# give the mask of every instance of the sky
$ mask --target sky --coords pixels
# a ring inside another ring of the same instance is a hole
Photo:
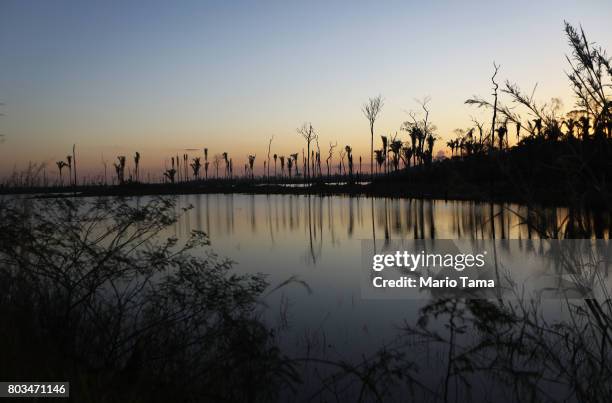
[[[410,119],[408,112],[420,110],[416,100],[430,96],[430,119],[437,127],[439,151],[457,128],[468,128],[472,116],[485,119],[490,115],[463,103],[474,94],[490,98],[492,62],[500,63],[499,81],[511,80],[529,92],[537,82],[536,99],[543,101],[559,96],[570,111],[574,102],[565,74],[569,49],[563,31],[563,20],[583,26],[590,40],[612,49],[612,2],[600,1],[420,1],[349,1],[249,1],[57,1],[0,0],[0,131],[4,140],[0,145],[0,176],[24,169],[29,162],[46,163],[55,176],[55,162],[66,157],[75,143],[81,171],[93,175],[102,171],[104,159],[110,166],[117,156],[140,152],[142,170],[158,177],[173,154],[201,155],[205,146],[211,155],[227,151],[237,168],[246,163],[248,154],[256,154],[256,167],[261,170],[270,137],[274,136],[271,152],[285,155],[300,151],[305,144],[295,130],[305,122],[311,122],[319,136],[322,155],[326,157],[329,142],[353,146],[354,155],[369,159],[369,126],[360,109],[367,98],[381,94],[385,102],[375,130],[376,136],[396,134],[405,141],[408,135],[399,131],[402,122]]]

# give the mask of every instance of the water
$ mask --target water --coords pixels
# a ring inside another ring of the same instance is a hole
[[[379,359],[381,346],[402,354],[375,368],[383,374],[376,378],[376,385],[386,393],[384,401],[405,401],[410,388],[405,384],[408,375],[413,376],[424,386],[412,397],[419,402],[425,396],[430,401],[516,401],[527,372],[548,372],[530,383],[545,395],[558,399],[572,394],[571,382],[578,380],[582,391],[607,387],[612,371],[599,363],[612,362],[612,354],[601,347],[601,324],[583,320],[560,299],[543,300],[535,315],[513,314],[505,299],[492,298],[491,304],[505,308],[484,310],[468,301],[449,300],[438,306],[437,292],[424,290],[417,299],[364,299],[361,281],[363,272],[361,240],[372,240],[376,251],[389,251],[396,240],[427,239],[466,239],[472,247],[480,239],[514,239],[516,247],[499,249],[499,255],[516,261],[530,251],[527,240],[541,237],[572,238],[579,234],[591,238],[610,238],[610,216],[600,213],[581,214],[562,208],[530,210],[519,205],[466,202],[332,196],[210,194],[178,196],[176,208],[181,218],[162,235],[186,239],[194,229],[209,233],[212,246],[190,251],[199,255],[212,251],[233,261],[235,271],[245,273],[265,273],[273,291],[263,297],[261,315],[282,352],[298,362],[302,381],[295,397],[291,391],[281,395],[280,401],[357,401],[363,383],[344,367],[340,371],[344,376],[332,385],[344,391],[337,397],[336,390],[320,390],[325,381],[339,370],[335,363],[344,362],[367,368]],[[480,370],[455,371],[455,365],[465,366],[471,359]],[[425,311],[432,313],[427,327],[416,326]],[[385,378],[399,374],[403,376],[393,385],[384,385]],[[465,304],[464,308],[448,311],[446,304]],[[522,267],[529,275],[542,265]],[[490,374],[488,359],[495,361],[496,373]],[[387,366],[389,362],[401,369],[391,373]],[[142,204],[148,197],[130,199]],[[582,303],[583,312],[593,308]],[[275,290],[289,278],[293,281]],[[609,318],[602,310],[598,317]],[[607,313],[611,305],[602,304]],[[591,365],[575,364],[580,360]],[[558,380],[565,373],[569,378]],[[476,354],[461,354],[469,350]],[[490,324],[492,330],[483,329]]]
[[[362,300],[359,280],[361,249],[360,239],[374,239],[379,249],[392,239],[535,239],[541,234],[557,238],[570,236],[577,220],[595,238],[608,238],[610,231],[609,216],[593,215],[572,220],[573,212],[563,208],[547,208],[536,214],[519,205],[452,201],[331,196],[213,194],[179,196],[177,208],[194,207],[185,213],[173,228],[175,237],[184,238],[195,228],[209,234],[215,252],[232,260],[239,272],[265,273],[273,286],[295,276],[306,283],[310,290],[298,284],[289,284],[267,297],[266,320],[270,326],[285,329],[280,344],[290,355],[299,356],[315,348],[327,356],[337,359],[356,360],[394,342],[402,323],[414,324],[422,307],[432,300],[425,294],[422,300]],[[421,374],[435,373],[443,352],[426,352],[428,362]],[[544,303],[548,319],[558,319],[567,314],[558,302]]]

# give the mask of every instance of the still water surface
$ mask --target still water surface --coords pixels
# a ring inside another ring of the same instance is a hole
[[[565,208],[547,208],[536,215],[523,207],[513,204],[497,204],[462,201],[346,197],[336,196],[209,194],[180,196],[177,200],[177,210],[192,206],[174,226],[174,235],[184,239],[194,228],[208,233],[215,252],[234,261],[237,271],[265,273],[273,286],[294,276],[306,282],[312,292],[296,284],[285,287],[271,299],[271,312],[278,313],[279,297],[289,300],[289,322],[297,334],[314,329],[324,329],[326,335],[339,343],[358,344],[357,349],[365,348],[375,334],[377,340],[392,333],[397,322],[414,316],[421,305],[415,301],[379,301],[362,299],[359,280],[361,251],[360,239],[371,239],[382,250],[389,239],[534,239],[542,233],[555,238],[563,237],[568,228],[568,217],[572,213]],[[594,238],[608,238],[610,228],[608,217],[594,216],[583,220]],[[533,225],[525,224],[528,217]]]
[[[192,230],[201,230],[209,234],[213,251],[232,260],[238,272],[264,273],[273,287],[294,276],[305,282],[308,288],[296,283],[285,286],[267,297],[266,321],[272,327],[284,328],[284,336],[279,342],[290,355],[299,356],[314,346],[336,360],[354,361],[393,341],[402,323],[415,323],[420,308],[432,300],[426,292],[421,300],[374,300],[362,298],[360,286],[361,254],[361,239],[374,240],[377,249],[383,250],[390,239],[535,239],[541,234],[555,238],[569,237],[568,232],[574,224],[572,212],[561,208],[549,208],[535,214],[518,205],[452,201],[331,196],[211,194],[178,196],[176,204],[179,211],[190,206],[173,228],[174,236],[185,239]],[[609,238],[610,217],[591,216],[582,219],[581,224],[593,238]],[[547,318],[562,318],[565,314],[561,304],[549,301],[545,305]],[[428,363],[422,374],[436,373],[441,352],[426,353]],[[524,224],[528,218],[532,225]]]

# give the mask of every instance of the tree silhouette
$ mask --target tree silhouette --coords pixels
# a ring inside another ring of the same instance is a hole
[[[330,176],[330,163],[333,157],[333,153],[334,149],[337,145],[337,142],[333,144],[330,141],[329,145],[329,149],[328,156],[326,160],[327,169],[327,173],[328,179]]]
[[[349,175],[352,179],[353,173],[353,163],[352,148],[348,145],[345,146],[345,151],[346,151],[349,169]]]
[[[270,158],[271,146],[274,136],[271,136],[270,140],[269,140],[267,156],[267,175],[268,179],[270,175],[269,169],[270,171]],[[264,168],[264,173],[266,173],[265,170],[265,166]],[[263,164],[265,165],[265,163]]]
[[[575,119],[571,118],[567,118],[569,119],[563,121],[563,124],[566,126],[567,130],[567,136],[572,138],[575,137],[575,129],[578,125],[578,123]]]
[[[67,166],[69,170],[69,185],[72,185],[72,156],[70,155],[66,156]]]
[[[407,170],[410,166],[410,162],[412,157],[412,149],[409,147],[406,146],[402,147],[401,153],[402,159],[404,163],[404,166]]]
[[[493,108],[493,112],[491,128],[491,140],[490,145],[492,149],[494,146],[494,134],[497,117],[498,92],[499,84],[494,80],[497,74],[500,66],[493,62],[494,72],[491,78],[493,85],[493,93],[494,99]]]
[[[118,182],[120,185],[124,184],[125,180],[124,174],[125,174],[126,157],[124,156],[118,156],[117,158],[118,162],[114,164]]]
[[[188,172],[189,168],[189,158],[188,154],[185,153],[183,156],[183,181],[184,181],[188,180],[188,176],[189,176]]]
[[[204,148],[204,158],[205,162],[204,166],[205,170],[205,179],[208,179],[208,171],[209,167],[208,154],[208,148]]]
[[[609,91],[612,78],[612,66],[610,60],[602,48],[588,41],[583,29],[579,31],[566,21],[564,21],[565,31],[572,49],[572,58],[566,56],[571,71],[567,74],[578,101],[578,106],[593,118],[593,129],[601,128],[602,135],[607,130],[607,137],[612,137],[611,111],[612,103]]]
[[[62,173],[63,168],[67,166],[66,162],[62,161],[57,161],[56,164],[58,168],[59,172],[60,186],[63,186],[63,182]]]
[[[140,153],[137,151],[134,156],[135,171],[135,175],[136,181],[139,181],[139,167],[140,157]]]
[[[178,171],[174,168],[170,168],[172,169],[169,169],[164,172],[164,176],[169,179],[172,184],[176,183],[175,182],[175,176],[177,172]]]
[[[362,157],[360,154],[359,159],[359,175],[363,174],[362,173]]]
[[[504,138],[507,132],[507,130],[505,126],[501,126],[496,130],[498,134],[499,148],[501,150],[503,150],[503,146]]]
[[[219,177],[219,168],[220,162],[222,159],[222,157],[218,154],[216,154],[213,159],[213,165],[215,168],[215,176],[217,180]]]
[[[299,154],[297,153],[295,153],[290,155],[290,157],[293,159],[295,168],[295,176],[297,176],[299,175],[298,166],[298,158]]]
[[[380,172],[381,168],[383,165],[385,161],[384,154],[382,150],[374,150],[376,162],[377,162],[377,172]]]
[[[248,158],[248,162],[251,175],[251,179],[255,178],[254,177],[254,164],[256,156],[257,155],[249,155]]]
[[[382,135],[381,137],[382,145],[381,151],[382,151],[385,162],[385,167],[384,165],[385,173],[389,172],[388,171],[387,160],[387,154],[388,140],[387,136]]]
[[[307,180],[311,177],[310,158],[310,152],[311,142],[317,139],[317,135],[311,123],[304,123],[301,127],[297,129],[298,134],[300,134],[305,140],[307,144],[307,158],[306,162],[307,168],[306,176]]]
[[[393,167],[396,172],[399,168],[400,155],[402,147],[403,144],[401,140],[396,139],[396,137],[394,137],[389,145],[389,149],[393,154],[392,159]]]
[[[446,144],[449,149],[450,147],[451,153],[451,158],[454,157],[455,143],[455,141],[453,140],[448,140]]]
[[[77,179],[77,174],[76,155],[76,150],[75,152],[76,146],[77,145],[73,144],[72,152],[73,162],[74,181],[74,183],[75,187],[76,186],[78,182]]]
[[[222,158],[225,163],[225,177],[228,178],[229,176],[229,163],[228,154],[227,152],[223,152],[222,154]]]
[[[192,169],[194,179],[199,179],[199,175],[201,167],[201,161],[200,157],[195,157],[190,165]]]
[[[425,154],[427,158],[427,162],[431,164],[433,157],[433,151],[436,138],[433,134],[429,134],[427,137],[426,141],[427,145],[427,149]]]
[[[374,129],[374,125],[377,118],[382,108],[383,104],[382,98],[379,94],[379,96],[373,98],[369,98],[368,103],[364,104],[362,110],[370,125],[371,143],[371,162],[370,166],[371,174],[373,175],[374,150],[373,147]]]
[[[589,138],[590,122],[589,117],[587,116],[583,116],[579,118],[579,126],[581,129],[581,134],[582,140],[585,140]]]

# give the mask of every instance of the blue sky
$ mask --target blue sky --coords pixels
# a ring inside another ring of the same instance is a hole
[[[100,169],[101,156],[107,159],[139,150],[148,169],[160,169],[166,157],[182,149],[208,147],[212,153],[227,151],[241,161],[249,152],[263,155],[271,134],[279,155],[298,151],[303,147],[294,128],[309,120],[319,132],[323,149],[329,141],[353,145],[356,154],[368,155],[369,143],[368,125],[359,108],[370,97],[381,93],[386,102],[378,126],[380,134],[394,133],[408,116],[406,111],[419,108],[413,99],[431,96],[432,117],[441,138],[450,138],[453,128],[469,126],[470,115],[479,116],[480,112],[462,103],[473,94],[489,96],[492,60],[501,64],[500,80],[509,79],[529,90],[538,82],[538,99],[560,96],[568,111],[574,104],[565,77],[567,45],[563,32],[563,19],[583,25],[590,39],[610,49],[612,3],[603,1],[505,2],[309,2],[15,1],[1,0],[0,11],[0,100],[5,117],[0,118],[0,133],[5,133],[5,142],[0,145],[0,173],[24,165],[30,160],[52,162],[63,157],[75,142],[92,170]]]

